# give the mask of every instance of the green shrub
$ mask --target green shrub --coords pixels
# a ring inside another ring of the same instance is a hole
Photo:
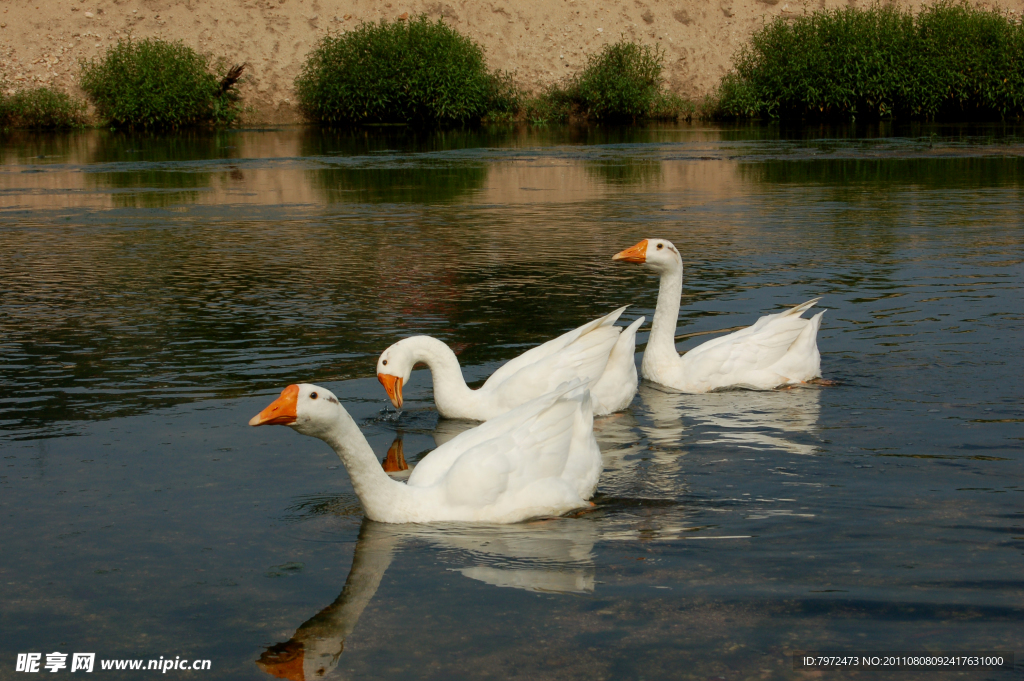
[[[598,119],[636,119],[645,117],[652,110],[661,91],[661,79],[663,52],[658,48],[624,40],[605,46],[599,54],[590,56],[582,73],[575,77],[567,89],[581,110]]]
[[[295,84],[302,112],[309,120],[325,124],[400,123],[447,126],[475,122],[489,112],[514,109],[517,94],[508,76],[488,73],[482,47],[438,20],[435,24],[422,17],[408,21],[364,23],[347,33],[323,37],[309,55]]]
[[[920,92],[917,106],[928,117],[939,115],[946,117],[977,114],[988,117],[995,115],[1003,118],[1024,115],[1024,25],[1012,21],[994,11],[975,9],[967,5],[936,5],[917,16],[916,25],[922,64],[917,85]]]
[[[85,124],[85,103],[72,97],[66,93],[43,87],[15,92],[12,96],[4,97],[0,107],[0,121],[4,126],[35,129],[62,129],[80,127]]]
[[[686,99],[675,93],[662,89],[656,96],[647,114],[648,118],[659,120],[690,120],[699,117],[698,107],[696,103]]]
[[[729,117],[812,118],[971,118],[1020,116],[1024,111],[1024,27],[997,12],[973,8],[968,5],[943,2],[925,9],[917,16],[893,6],[877,6],[864,10],[849,8],[818,12],[791,20],[777,18],[755,33],[736,58],[735,71],[723,78],[718,91],[718,114]]]
[[[537,95],[533,95],[523,98],[520,107],[520,116],[528,122],[536,124],[543,124],[551,122],[564,122],[573,116],[586,115],[580,109],[575,93],[572,89],[572,81],[567,85],[554,85],[550,86]]]
[[[533,122],[563,121],[573,117],[593,118],[608,121],[620,121],[650,118],[671,120],[691,118],[697,109],[694,104],[663,88],[661,80],[663,53],[659,48],[628,41],[621,41],[604,47],[599,54],[589,56],[583,71],[573,75],[561,84],[553,85],[538,95],[524,100],[520,107],[526,119]]]
[[[520,112],[523,100],[523,95],[519,87],[515,84],[512,74],[505,72],[495,72],[489,76],[488,95],[485,118],[490,122],[511,122]]]
[[[220,79],[210,71],[207,58],[181,43],[147,38],[137,42],[129,38],[108,49],[104,58],[82,64],[81,86],[96,106],[99,114],[115,127],[154,129],[176,128],[206,124],[230,124],[237,120],[242,111],[235,85],[242,68],[237,66]]]

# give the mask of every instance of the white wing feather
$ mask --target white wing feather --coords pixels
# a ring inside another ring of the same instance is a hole
[[[620,333],[619,327],[599,326],[582,335],[561,350],[542,359],[524,366],[500,382],[493,385],[494,394],[506,403],[505,408],[515,407],[523,395],[541,395],[555,389],[564,382],[579,378],[583,379],[588,386],[596,382],[604,371]]]
[[[799,316],[820,299],[814,299],[780,313],[763,316],[752,326],[701,344],[681,357],[685,377],[690,381],[704,385],[706,389],[728,386],[771,387],[778,384],[779,376],[786,377],[790,375],[780,371],[793,362],[787,355],[794,351],[803,357],[801,363],[806,365],[810,350],[807,346],[808,340],[817,358],[815,338],[822,313],[809,320]],[[797,380],[808,380],[802,376]]]
[[[501,436],[478,443],[462,452],[454,461],[441,482],[446,505],[479,509],[512,501],[516,507],[546,507],[550,496],[565,496],[565,492],[576,495],[575,482],[563,478],[573,452],[573,445],[582,398],[564,397],[564,393],[539,413],[535,413]]]
[[[525,422],[536,419],[538,415],[552,407],[556,401],[579,385],[581,381],[576,381],[529,402],[515,409],[491,419],[476,427],[461,433],[438,447],[416,465],[407,482],[408,486],[427,487],[433,485],[445,476],[463,454],[479,449],[484,452],[488,443],[508,437]]]
[[[482,387],[489,389],[496,387],[524,368],[537,363],[561,351],[582,336],[600,327],[612,327],[619,317],[629,306],[624,306],[603,317],[599,318],[529,350],[521,355],[511,360],[495,371],[485,382]]]

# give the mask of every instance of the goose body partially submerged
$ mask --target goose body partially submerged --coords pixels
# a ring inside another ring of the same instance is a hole
[[[433,377],[434,399],[439,414],[446,418],[486,421],[547,393],[566,381],[580,379],[590,390],[594,415],[602,415],[623,409],[629,405],[636,393],[638,380],[634,357],[636,331],[644,320],[643,316],[624,329],[614,326],[615,322],[627,307],[622,307],[607,315],[531,349],[500,367],[476,390],[468,388],[454,352],[440,340],[427,336],[416,336],[400,340],[385,350],[378,359],[377,375],[395,407],[400,408],[403,403],[402,388],[408,383],[413,367],[421,362],[427,365]]]
[[[321,439],[331,446],[345,465],[368,519],[391,523],[455,521],[509,523],[539,517],[559,515],[588,505],[587,501],[594,493],[603,464],[593,431],[593,416],[589,392],[577,379],[459,435],[434,450],[415,467],[405,483],[392,479],[385,473],[355,421],[330,391],[311,384],[289,385],[273,403],[248,422],[252,425],[288,425],[300,433]]]
[[[682,291],[683,265],[678,251],[671,242],[661,239],[646,239],[615,255],[613,259],[642,265],[660,274],[659,294],[650,335],[642,360],[641,373],[644,379],[684,392],[702,393],[725,388],[741,388],[765,390],[801,383],[820,377],[820,357],[816,339],[824,310],[806,320],[801,315],[820,300],[813,299],[782,312],[761,317],[754,325],[703,343],[680,356],[675,346],[675,333]]]

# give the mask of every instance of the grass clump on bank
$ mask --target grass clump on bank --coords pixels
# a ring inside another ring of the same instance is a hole
[[[11,95],[3,97],[0,101],[0,124],[4,127],[51,130],[81,127],[85,125],[86,104],[82,100],[75,99],[66,93],[45,87],[18,91]]]
[[[461,125],[478,121],[487,114],[500,114],[515,111],[519,95],[507,76],[488,72],[482,47],[439,20],[435,23],[422,17],[406,21],[363,23],[348,33],[323,37],[309,55],[295,84],[302,112],[310,121],[330,125],[389,123],[442,126]]]
[[[605,46],[599,54],[589,56],[586,64],[582,71],[572,76],[564,83],[553,87],[525,104],[527,118],[534,120],[562,120],[572,117],[583,117],[612,122],[635,121],[647,118],[669,119],[690,118],[694,112],[693,105],[663,88],[662,79],[664,52],[659,48],[624,40]]]
[[[200,125],[228,125],[237,121],[243,111],[235,85],[241,74],[242,66],[232,67],[222,78],[211,73],[207,58],[181,43],[148,38],[136,42],[129,38],[108,49],[104,57],[83,63],[80,85],[96,106],[98,114],[114,127],[137,129],[170,129]]]
[[[573,98],[583,111],[598,119],[636,119],[645,117],[652,108],[661,88],[663,52],[658,48],[627,41],[622,41],[605,46],[599,54],[590,56],[584,70],[572,80],[570,87]]]
[[[877,6],[863,10],[852,8],[818,12],[791,20],[778,17],[755,34],[737,57],[735,71],[724,78],[719,89],[718,114],[727,117],[757,117],[787,119],[854,118],[1006,118],[1024,115],[1024,26],[996,12],[944,1],[916,14],[891,6]]]

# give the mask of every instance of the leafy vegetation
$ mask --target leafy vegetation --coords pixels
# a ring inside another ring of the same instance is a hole
[[[604,47],[599,54],[590,56],[582,73],[577,76],[572,84],[572,93],[576,101],[589,115],[599,119],[636,119],[645,117],[652,108],[661,89],[661,79],[663,52],[658,48],[627,41],[621,41]]]
[[[500,114],[514,112],[520,97],[508,74],[489,73],[481,46],[439,20],[435,23],[422,17],[406,21],[363,23],[348,33],[323,37],[308,57],[295,84],[302,112],[309,120],[324,124],[401,123],[444,126],[457,125],[478,121],[488,113]]]
[[[7,127],[37,129],[64,129],[84,126],[86,104],[65,93],[45,87],[31,89],[18,91],[12,95],[3,97],[0,101],[0,125]]]
[[[877,6],[863,10],[852,8],[819,11],[790,21],[779,16],[754,34],[735,62],[735,71],[724,78],[718,91],[718,115],[730,117],[763,117],[785,119],[841,118],[1004,118],[1024,115],[1024,26],[999,13],[952,2],[941,2],[915,15],[895,6]]]
[[[646,118],[672,119],[687,118],[693,115],[695,108],[691,103],[664,89],[661,78],[664,54],[659,48],[624,40],[604,47],[600,53],[590,56],[582,72],[573,75],[562,84],[551,87],[540,95],[522,103],[527,120],[563,120],[576,116],[608,121],[634,121]]]
[[[83,63],[80,85],[97,107],[97,111],[111,126],[134,129],[166,129],[209,124],[224,125],[236,122],[243,111],[235,85],[240,77],[243,66],[235,66],[220,77],[211,73],[207,58],[181,43],[147,38],[140,41],[122,40],[108,50],[103,58]]]

